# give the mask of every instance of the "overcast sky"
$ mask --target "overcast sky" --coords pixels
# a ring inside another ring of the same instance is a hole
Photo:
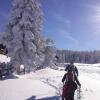
[[[44,21],[42,34],[47,37],[54,39],[56,47],[60,49],[64,49],[79,50],[100,50],[100,0],[40,0],[42,8],[42,12],[43,10],[45,20]],[[0,0],[0,32],[3,32],[8,19],[11,8],[11,0]]]

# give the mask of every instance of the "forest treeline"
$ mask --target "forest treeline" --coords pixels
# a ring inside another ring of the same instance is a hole
[[[63,63],[67,63],[73,61],[77,63],[88,63],[89,64],[100,63],[100,51],[95,51],[97,50],[93,51],[79,51],[65,50],[57,50],[57,52],[58,62]]]

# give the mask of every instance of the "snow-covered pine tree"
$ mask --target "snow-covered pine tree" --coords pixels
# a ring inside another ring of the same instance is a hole
[[[45,58],[43,63],[43,67],[47,67],[56,68],[56,57],[55,59],[56,53],[56,49],[54,45],[53,46],[54,42],[52,39],[48,38],[47,40],[46,38],[46,43],[45,54]]]
[[[11,15],[9,21],[9,23],[7,24],[5,36],[3,37],[4,43],[6,46],[8,50],[8,56],[12,57],[11,58],[11,61],[14,66],[17,70],[18,73],[20,69],[20,67],[19,66],[23,64],[28,71],[29,69],[33,67],[34,68],[43,61],[44,57],[43,53],[41,52],[44,52],[44,48],[45,44],[43,39],[41,35],[40,34],[41,27],[42,21],[42,15],[43,15],[41,11],[40,5],[38,1],[39,0],[13,0],[12,5],[13,6],[12,9]]]

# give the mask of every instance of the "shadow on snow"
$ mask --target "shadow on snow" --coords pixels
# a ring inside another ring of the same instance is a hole
[[[60,100],[60,96],[47,97],[39,99],[36,99],[36,96],[32,96],[29,98],[25,100]]]

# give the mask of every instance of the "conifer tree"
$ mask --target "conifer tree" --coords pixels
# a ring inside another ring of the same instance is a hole
[[[6,46],[8,50],[8,54],[11,58],[11,61],[15,68],[16,66],[17,70],[18,72],[20,69],[20,67],[19,66],[23,64],[28,70],[32,67],[34,67],[34,68],[43,61],[44,57],[43,53],[44,51],[45,43],[41,35],[40,34],[42,22],[42,14],[43,16],[38,0],[13,0],[12,5],[12,9],[10,18],[8,23],[6,27],[6,31],[4,37],[3,36],[4,43]]]

